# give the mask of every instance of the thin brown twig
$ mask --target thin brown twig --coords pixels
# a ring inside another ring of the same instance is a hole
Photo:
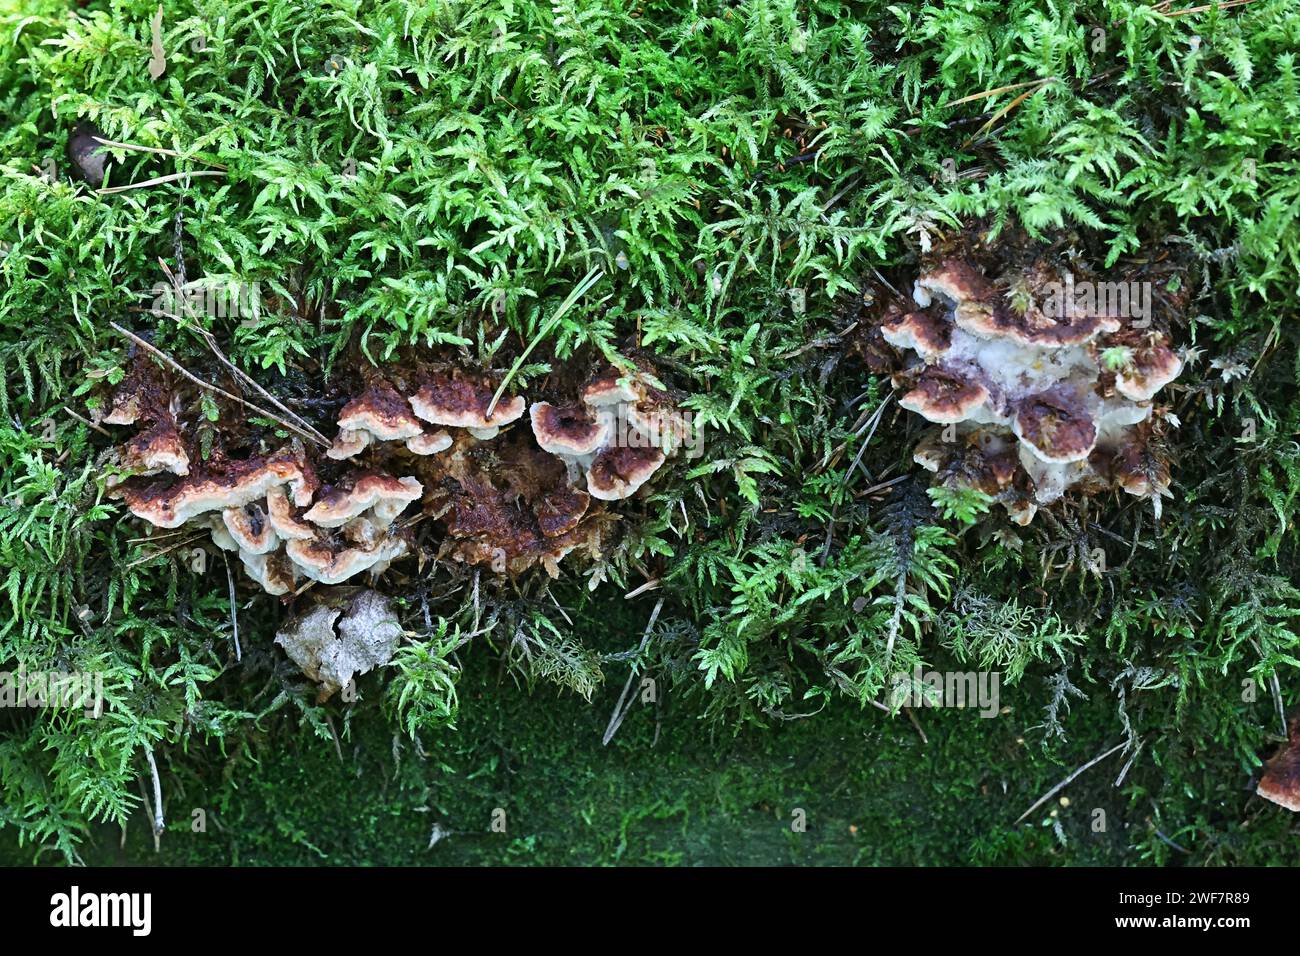
[[[200,533],[175,544],[171,546],[142,557],[126,565],[125,568],[129,569],[153,560],[192,543],[203,539],[204,534]]]
[[[95,141],[105,146],[133,151],[146,152],[176,158],[188,158],[219,170],[225,171],[229,168],[222,164],[210,161],[197,157],[185,157],[177,151],[158,147],[149,147],[135,144],[113,141],[102,137],[92,136]]]
[[[1055,81],[1054,77],[1046,80],[1017,97],[994,113],[980,129],[963,143],[961,148],[964,149],[987,134],[998,120],[1003,118],[1022,103],[1029,98],[1046,87],[1050,81]]]
[[[139,336],[110,320],[109,326],[164,362],[199,387],[241,404],[255,414],[273,420],[285,428],[312,442],[329,447],[330,443],[303,429],[299,426],[215,385],[204,381],[191,373],[172,358]]]
[[[101,426],[78,414],[66,406],[62,406],[65,413],[103,435],[112,438],[112,434]]]
[[[602,746],[608,745],[618,730],[632,706],[632,702],[627,700],[636,672],[634,663],[622,690],[602,739]],[[660,597],[655,605],[645,629],[637,651],[638,655],[644,651],[656,622],[665,602],[665,597]]]
[[[1255,0],[1226,0],[1226,2],[1209,4],[1173,11],[1167,14],[1170,18],[1204,12],[1213,9],[1227,9],[1248,4]]]
[[[272,395],[254,379],[228,359],[219,347],[213,335],[197,321],[192,327],[198,332],[218,360],[230,370],[237,380],[252,388],[286,415],[316,436],[319,442],[328,446],[328,439],[303,418],[295,413]],[[185,303],[184,289],[179,279],[160,257],[158,261],[164,273],[172,283],[176,293],[178,303]],[[178,322],[182,321],[181,316],[172,315]]]
[[[135,183],[126,184],[121,186],[99,188],[96,192],[101,195],[109,195],[192,177],[221,177],[226,175],[225,171],[217,170],[200,170],[196,171],[170,174]]]
[[[228,582],[231,621],[232,625],[233,640],[237,663],[242,662],[242,652],[240,643],[237,610],[236,589],[228,555],[223,549],[222,553]]]

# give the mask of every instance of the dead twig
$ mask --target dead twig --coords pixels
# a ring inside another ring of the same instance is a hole
[[[239,637],[235,583],[229,560],[228,553],[222,550],[228,582],[231,621],[232,625],[233,639],[237,663],[242,662],[242,654]]]
[[[286,429],[314,443],[329,447],[330,443],[295,424],[215,385],[204,381],[191,373],[169,356],[139,336],[110,320],[109,326],[119,333],[164,362],[194,384],[201,388],[238,403],[257,415],[274,421]]]
[[[160,778],[152,748],[145,746],[145,754],[151,773],[153,789],[152,826],[156,853],[160,851],[160,839],[165,827],[162,792]]]
[[[148,187],[191,177],[222,177],[226,175],[226,171],[218,170],[200,170],[196,171],[170,174],[135,183],[119,186],[99,188],[96,192],[101,195],[107,195],[119,193],[135,189]]]
[[[108,437],[113,438],[112,434],[105,429],[75,412],[66,406],[63,406],[63,411],[76,420],[81,422],[99,433]]]
[[[278,409],[315,436],[319,443],[328,446],[330,443],[326,437],[300,416],[296,414],[271,394],[254,379],[228,359],[218,345],[214,336],[198,322],[192,326],[203,339],[218,360],[235,376],[236,380],[248,386],[270,402]],[[183,280],[174,274],[164,261],[159,257],[159,264],[176,291],[178,303],[186,303]],[[179,323],[182,319],[180,315],[172,315]]]
[[[1014,821],[1013,826],[1019,824],[1035,810],[1084,772],[1111,755],[1119,751],[1128,745],[1128,741],[1124,741],[1094,758],[1078,768],[1057,784],[1041,797]]]
[[[624,685],[602,739],[602,746],[607,745],[612,739],[630,710],[633,701],[628,699],[636,671],[634,664]],[[659,597],[650,617],[637,650],[638,655],[643,652],[646,647],[654,626],[665,602],[665,598]]]
[[[113,141],[102,137],[92,136],[95,141],[105,146],[132,151],[144,152],[176,158],[188,158],[218,170],[228,170],[225,165],[195,157],[185,157],[177,151],[158,147],[149,147],[135,144]]]

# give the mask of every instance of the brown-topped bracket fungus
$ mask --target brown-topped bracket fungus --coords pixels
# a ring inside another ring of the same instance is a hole
[[[660,449],[652,447],[611,447],[603,450],[597,455],[587,473],[587,487],[592,497],[606,501],[612,501],[628,498],[644,485],[665,461],[665,455]]]
[[[306,577],[323,584],[339,584],[364,571],[381,573],[391,561],[405,554],[407,549],[406,541],[397,537],[383,537],[369,547],[350,547],[326,539],[289,541],[286,546],[286,554],[295,567]]]
[[[1016,522],[1029,523],[1036,511],[1076,487],[1089,492],[1111,487],[1151,500],[1158,515],[1161,497],[1169,495],[1169,471],[1158,441],[1167,421],[1153,403],[1158,391],[1178,377],[1183,363],[1151,321],[1149,296],[1130,299],[1127,279],[1119,294],[1092,295],[1098,285],[1059,270],[1046,254],[997,278],[989,278],[968,252],[941,258],[916,277],[911,307],[890,306],[877,322],[880,338],[899,352],[904,366],[893,375],[902,406],[938,426],[924,435],[913,459],[951,486],[977,488],[999,499]]]
[[[454,372],[449,374],[438,374],[430,376],[410,399],[410,405],[416,415],[424,421],[435,425],[466,428],[473,437],[483,440],[495,438],[503,426],[510,424],[522,417],[528,404],[522,396],[503,395],[493,409],[492,402],[496,389],[488,380]]]
[[[900,406],[917,413],[933,423],[950,424],[973,419],[976,413],[990,398],[988,390],[973,377],[939,366],[923,366],[900,402]]]
[[[450,448],[453,443],[453,438],[445,431],[440,430],[433,432],[423,432],[419,435],[407,439],[405,443],[406,448],[414,454],[424,456],[435,454]]]
[[[1288,740],[1267,763],[1256,789],[1258,795],[1291,811],[1300,812],[1300,714],[1290,720]]]
[[[191,468],[189,474],[177,482],[163,480],[131,485],[123,490],[122,495],[130,512],[160,528],[173,529],[200,515],[229,508],[240,508],[265,497],[272,488],[287,486],[294,503],[304,507],[311,502],[318,480],[300,445],[294,443],[269,456],[238,460],[203,462]]]
[[[620,500],[634,495],[684,442],[687,436],[687,423],[667,393],[655,386],[650,372],[642,367],[625,373],[611,367],[593,376],[581,389],[581,402],[557,407],[545,402],[535,403],[530,410],[532,430],[539,447],[566,462],[573,477],[584,472],[587,491],[593,498],[605,501]]]
[[[397,478],[381,474],[366,474],[354,480],[349,486],[332,488],[324,492],[317,501],[304,515],[304,520],[323,528],[338,528],[369,510],[386,526],[411,502],[419,499],[423,491],[421,484],[412,477]]]
[[[326,453],[328,457],[338,460],[352,458],[362,451],[373,441],[402,441],[421,438],[424,432],[422,422],[415,416],[407,399],[385,380],[375,378],[358,398],[354,399],[343,408],[338,420],[339,432],[334,444]]]
[[[572,405],[560,407],[544,402],[535,402],[529,410],[532,429],[540,448],[548,453],[575,461],[592,457],[609,441],[612,424],[606,416],[595,413],[589,406]]]
[[[601,504],[633,496],[686,438],[685,419],[646,365],[625,373],[610,368],[582,384],[578,373],[563,369],[556,388],[558,403],[536,402],[530,410],[523,396],[505,394],[493,405],[500,382],[444,364],[365,371],[361,392],[342,406],[335,440],[322,455],[295,442],[271,454],[233,455],[229,447],[263,447],[237,428],[231,439],[219,428],[214,448],[192,461],[184,460],[174,397],[159,369],[142,359],[118,391],[106,423],[136,424],[141,430],[120,455],[137,472],[116,491],[132,514],[159,528],[198,527],[207,532],[218,549],[237,553],[248,576],[271,594],[297,593],[301,581],[335,585],[368,571],[376,575],[413,550],[417,532],[396,518],[416,505],[431,522],[418,533],[434,544],[436,556],[515,575],[537,565],[554,577],[564,556],[580,550],[595,561],[607,550],[617,518]],[[163,425],[178,431],[171,458],[157,441]],[[531,427],[501,430],[521,418],[529,410]]]
[[[189,474],[190,458],[177,423],[177,396],[161,370],[142,352],[137,354],[127,375],[120,384],[109,412],[102,420],[106,425],[137,426],[137,433],[123,445],[119,458],[123,470],[131,475],[148,476],[166,473],[181,476]]]

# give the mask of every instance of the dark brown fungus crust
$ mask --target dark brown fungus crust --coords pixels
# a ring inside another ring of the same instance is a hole
[[[464,436],[449,450],[420,464],[420,475],[427,489],[424,511],[442,522],[450,537],[442,545],[442,554],[470,565],[486,565],[495,572],[516,575],[538,564],[553,576],[558,574],[558,562],[574,549],[583,549],[592,557],[598,556],[613,519],[601,510],[589,508],[587,495],[571,486],[564,462],[538,448],[525,432],[516,431],[486,444]]]
[[[546,537],[551,538],[565,534],[576,528],[588,511],[591,499],[587,493],[567,485],[560,485],[537,501],[534,508],[539,528]]]

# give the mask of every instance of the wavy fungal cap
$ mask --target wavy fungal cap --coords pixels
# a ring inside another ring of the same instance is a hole
[[[894,377],[895,386],[903,391],[899,405],[942,427],[927,435],[915,451],[914,460],[948,484],[979,488],[1001,500],[1015,521],[1028,524],[1038,507],[1050,503],[1075,486],[1090,491],[1111,487],[1152,500],[1158,513],[1161,496],[1169,496],[1169,471],[1152,440],[1153,398],[1182,372],[1183,363],[1162,335],[1143,323],[1105,309],[1056,305],[1050,296],[1016,302],[969,261],[953,257],[919,275],[912,295],[919,310],[891,313],[879,326],[882,338],[909,358],[909,365]],[[1050,270],[1038,263],[1024,285],[1043,291],[1042,274]]]

